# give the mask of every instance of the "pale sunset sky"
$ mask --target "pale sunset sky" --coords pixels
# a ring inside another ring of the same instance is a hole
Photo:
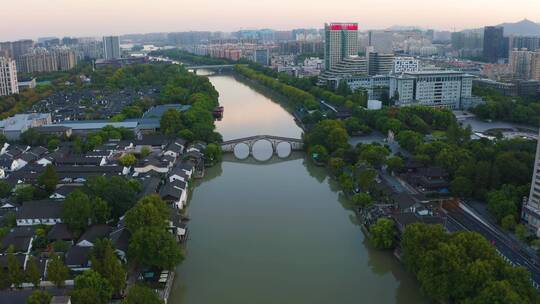
[[[361,29],[380,29],[395,25],[412,25],[428,28],[447,30],[481,27],[506,22],[514,22],[526,18],[540,23],[540,0],[343,0],[334,1],[326,0],[149,0],[0,0],[0,41],[49,36],[97,36],[114,34],[184,31],[195,30],[232,31],[243,29],[271,28],[284,30],[288,29],[322,27],[325,22],[337,21],[358,22]]]

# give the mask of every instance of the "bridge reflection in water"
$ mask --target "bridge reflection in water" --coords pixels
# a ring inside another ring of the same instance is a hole
[[[223,152],[227,152],[235,154],[235,158],[242,159],[236,156],[235,152],[235,148],[239,145],[243,145],[247,146],[248,150],[248,155],[244,158],[249,158],[250,155],[257,160],[254,155],[254,147],[256,143],[265,141],[270,143],[272,151],[272,157],[271,158],[277,155],[278,158],[287,158],[291,155],[293,151],[303,151],[304,145],[302,139],[283,137],[268,135],[259,135],[255,136],[248,137],[225,141],[221,143],[221,148]],[[284,143],[289,144],[291,153],[283,156],[278,154],[278,146]],[[258,161],[264,161],[263,159]]]
[[[291,151],[286,157],[281,157],[274,153],[269,159],[261,160],[257,159],[256,157],[251,154],[244,158],[239,158],[233,153],[228,154],[224,154],[222,161],[224,162],[239,163],[257,165],[268,165],[280,163],[283,163],[300,159],[302,159],[306,156],[304,152],[295,151]]]

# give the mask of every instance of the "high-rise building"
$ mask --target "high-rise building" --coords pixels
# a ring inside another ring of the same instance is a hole
[[[535,80],[540,81],[540,51],[536,51],[538,52],[533,53],[532,57],[531,70],[531,78]]]
[[[523,49],[514,49],[511,53],[510,59],[510,63],[512,68],[512,72],[515,78],[527,80],[531,78],[532,74],[532,66],[533,52],[529,51],[525,48]]]
[[[254,61],[259,64],[264,66],[268,66],[270,63],[270,53],[269,49],[256,49],[254,53]]]
[[[34,44],[35,43],[31,40],[18,40],[20,41],[10,42],[4,42],[0,43],[0,48],[3,52],[1,53],[10,57],[15,60],[17,57],[27,53],[33,46]]]
[[[53,51],[56,57],[57,61],[57,65],[58,69],[62,71],[66,71],[71,69],[74,68],[77,63],[77,59],[74,51],[68,48],[59,48]]]
[[[331,23],[329,24],[325,24],[325,47],[324,51],[325,63],[325,67],[327,70],[331,69],[342,60],[350,56],[354,56],[358,55],[358,23]]]
[[[472,81],[474,77],[457,71],[420,71],[418,72],[409,72],[398,75],[392,75],[390,78],[390,89],[389,94],[391,98],[395,98],[396,106],[417,105],[421,105],[454,109],[458,109],[463,108],[462,103],[470,104],[472,97]]]
[[[370,76],[375,75],[387,75],[392,71],[394,62],[394,54],[390,53],[379,53],[375,52],[367,51],[368,69],[368,73]]]
[[[540,236],[540,141],[538,141],[532,179],[530,191],[528,200],[524,204],[522,210],[521,219],[528,227],[532,231],[538,236]]]
[[[58,63],[57,58],[54,53],[48,51],[42,48],[36,48],[30,52],[23,55],[17,57],[16,61],[18,71],[23,73],[46,72],[58,71]]]
[[[491,63],[497,63],[500,59],[508,57],[505,53],[505,39],[503,34],[505,29],[501,27],[488,26],[484,28],[484,33],[483,54],[484,60]]]
[[[107,37],[103,37],[103,53],[104,59],[116,59],[121,58],[120,46],[119,41],[119,37],[117,36],[105,36]]]
[[[540,48],[540,37],[536,36],[511,36],[513,37],[509,37],[510,46],[510,50],[516,49],[526,49],[530,51],[535,51]]]
[[[16,64],[14,60],[10,58],[4,57],[0,57],[0,96],[15,94],[19,92],[18,88],[17,73]]]

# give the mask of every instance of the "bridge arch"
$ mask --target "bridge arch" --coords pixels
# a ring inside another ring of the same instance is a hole
[[[238,144],[243,143],[249,147],[249,155],[253,155],[253,148],[255,144],[260,141],[265,141],[269,142],[272,148],[272,155],[276,155],[280,157],[278,153],[278,146],[283,143],[289,144],[291,153],[286,156],[282,156],[285,158],[289,156],[294,151],[298,151],[303,150],[304,145],[302,139],[282,137],[269,135],[256,135],[258,136],[253,136],[225,141],[221,143],[221,148],[223,152],[235,152],[235,149]]]
[[[248,159],[251,155],[251,149],[248,144],[241,142],[234,145],[232,152],[232,153],[236,159],[240,160],[244,160]],[[245,154],[245,156],[243,155],[244,153],[239,154],[238,152],[242,152],[243,151],[238,151],[237,148],[241,148],[244,147],[247,151]]]
[[[276,156],[280,158],[288,158],[293,152],[292,144],[290,142],[282,141],[277,143],[274,149]],[[289,149],[289,151],[284,155],[280,155],[279,150],[280,146],[284,146],[282,145],[288,145]]]

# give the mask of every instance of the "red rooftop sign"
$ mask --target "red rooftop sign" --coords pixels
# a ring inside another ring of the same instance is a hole
[[[330,27],[331,30],[358,30],[358,24],[352,23],[343,23],[341,24],[331,24]]]

